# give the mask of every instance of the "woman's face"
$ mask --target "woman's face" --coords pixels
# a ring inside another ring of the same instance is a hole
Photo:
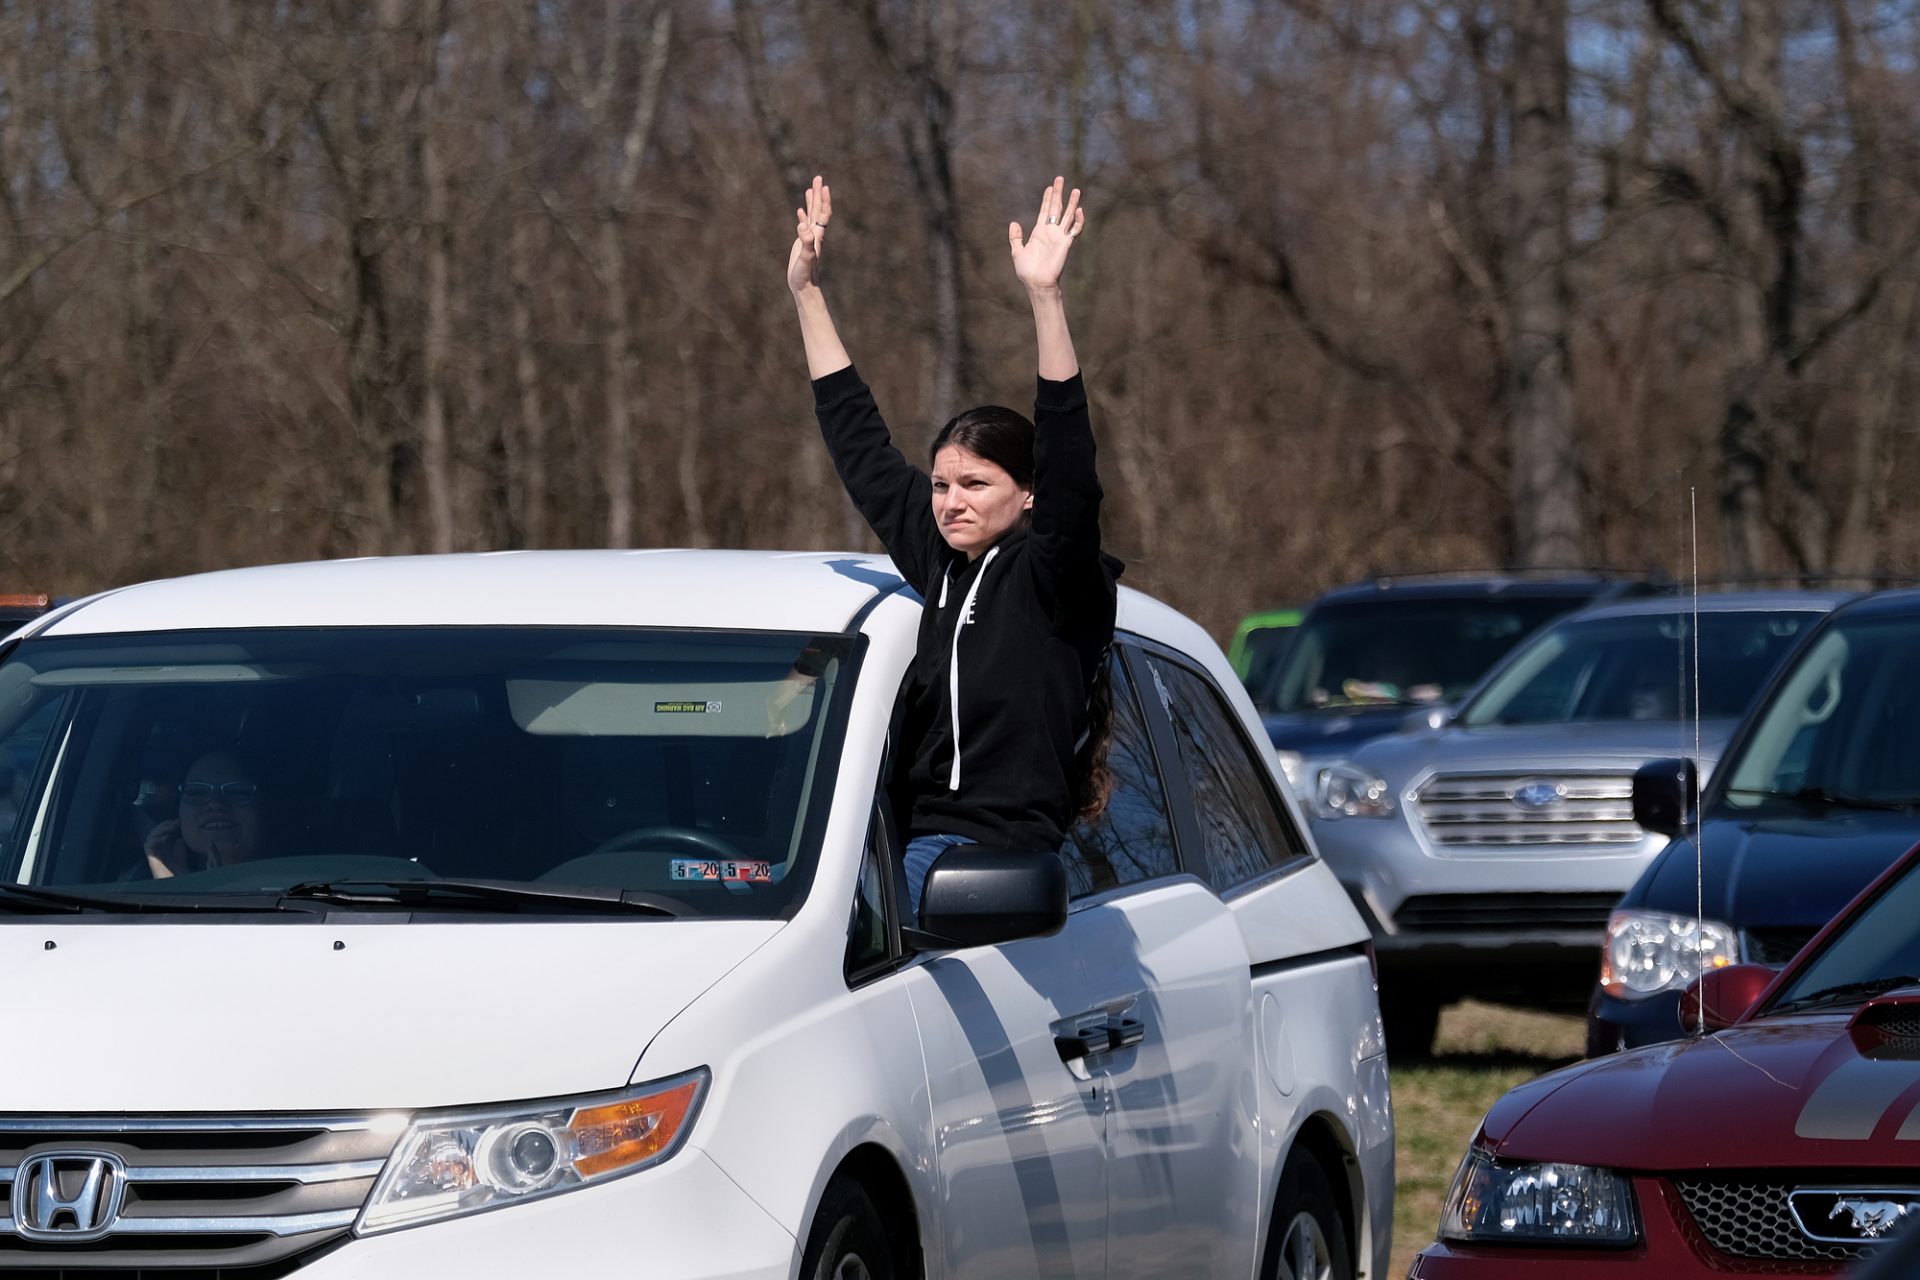
[[[197,759],[189,769],[180,790],[179,807],[181,837],[189,848],[215,866],[245,861],[257,854],[263,822],[260,797],[250,776],[235,757],[225,752],[211,752]]]
[[[973,559],[989,548],[1018,523],[1032,505],[1032,490],[1018,485],[1004,468],[956,444],[942,447],[934,458],[932,506],[938,529],[949,545]]]

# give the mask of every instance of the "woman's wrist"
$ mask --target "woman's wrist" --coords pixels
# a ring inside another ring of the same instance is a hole
[[[1030,302],[1037,306],[1059,303],[1064,298],[1060,287],[1057,283],[1052,285],[1027,285],[1027,291]]]

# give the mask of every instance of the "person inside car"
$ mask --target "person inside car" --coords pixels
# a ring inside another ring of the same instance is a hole
[[[155,879],[247,861],[259,852],[265,817],[261,789],[236,754],[223,748],[202,753],[189,767],[178,789],[177,818],[156,823],[146,838],[144,852],[149,871]]]
[[[1031,237],[1015,222],[1008,229],[1012,265],[1030,300],[1038,341],[1035,421],[1000,405],[972,408],[949,421],[932,442],[930,477],[903,458],[836,331],[817,277],[832,207],[829,187],[817,176],[800,207],[786,276],[798,313],[819,423],[842,483],[904,577],[925,602],[914,663],[907,683],[897,791],[909,816],[905,864],[909,912],[918,919],[922,887],[936,857],[955,844],[1058,851],[1073,820],[1099,812],[1105,793],[1105,656],[1113,637],[1119,562],[1101,552],[1098,516],[1102,497],[1084,388],[1059,284],[1067,256],[1086,223],[1079,194],[1058,178],[1045,189]]]

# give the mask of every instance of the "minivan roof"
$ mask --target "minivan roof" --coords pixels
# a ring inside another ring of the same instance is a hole
[[[231,569],[131,585],[79,601],[26,631],[51,636],[278,627],[543,625],[757,629],[833,633],[851,629],[891,594],[913,599],[889,558],[868,553],[725,550],[546,550],[337,560]],[[1197,624],[1148,596],[1122,588],[1119,625],[1191,650],[1196,643],[1212,647]]]

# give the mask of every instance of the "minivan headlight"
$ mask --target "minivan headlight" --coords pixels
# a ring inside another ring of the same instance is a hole
[[[1314,784],[1314,809],[1316,816],[1325,819],[1352,817],[1386,817],[1394,813],[1394,804],[1387,781],[1352,763],[1342,762],[1321,770]]]
[[[1639,1236],[1628,1177],[1616,1170],[1575,1164],[1501,1161],[1474,1146],[1463,1161],[1450,1188],[1441,1219],[1439,1236],[1447,1240],[1476,1243],[1502,1241],[1531,1244],[1631,1245]]]
[[[1719,921],[1637,909],[1618,909],[1610,914],[1604,942],[1600,982],[1604,991],[1615,998],[1631,1000],[1685,988],[1707,970],[1725,967],[1738,962],[1737,938],[1732,926]]]
[[[462,1215],[547,1196],[658,1164],[676,1152],[693,1124],[710,1075],[705,1069],[620,1092],[528,1106],[417,1116],[390,1156],[355,1229],[363,1235]]]

